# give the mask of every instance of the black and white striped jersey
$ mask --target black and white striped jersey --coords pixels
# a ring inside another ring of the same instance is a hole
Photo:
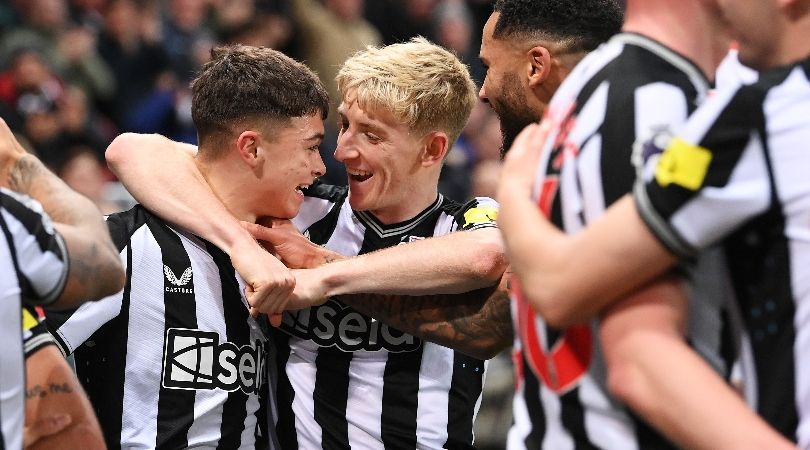
[[[0,436],[0,449],[22,449],[22,432],[24,419],[25,366],[24,357],[47,343],[48,336],[37,332],[36,313],[27,305],[31,303],[44,304],[52,302],[62,293],[68,274],[67,252],[61,236],[54,230],[51,222],[38,203],[31,199],[7,190],[0,187],[0,276],[0,333],[5,350],[0,353]]]
[[[141,448],[178,449],[190,447],[228,449],[266,448],[268,444],[266,412],[267,366],[266,325],[249,316],[244,291],[244,282],[236,275],[227,255],[214,246],[190,234],[173,229],[139,205],[130,210],[109,216],[107,223],[126,270],[126,284],[122,291],[99,301],[85,304],[70,314],[48,313],[48,323],[63,352],[74,353],[78,378],[85,388],[101,424],[108,448]]]
[[[799,63],[761,74],[758,82],[735,91],[720,93],[702,106],[666,145],[651,180],[635,189],[636,202],[645,221],[653,232],[675,255],[688,256],[720,240],[725,248],[735,290],[753,347],[757,388],[756,410],[773,426],[787,436],[798,440],[800,448],[810,447],[810,357],[807,353],[810,340],[810,177],[807,173],[810,162],[810,59]]]
[[[283,449],[336,449],[363,448],[409,449],[472,448],[472,425],[480,402],[485,363],[441,346],[421,340],[356,311],[333,298],[323,305],[286,315],[277,336],[279,373],[277,433]],[[314,242],[345,255],[356,255],[424,238],[443,235],[459,230],[471,230],[494,226],[498,207],[492,199],[479,198],[462,205],[440,195],[434,203],[410,220],[390,225],[382,224],[372,214],[352,210],[347,200],[347,187],[316,185],[309,190],[299,214],[292,222]]]
[[[661,44],[637,34],[624,33],[616,36],[586,57],[564,81],[547,109],[546,120],[551,120],[554,128],[540,157],[534,194],[538,206],[553,223],[568,233],[575,233],[603,214],[606,207],[630,191],[637,174],[632,156],[635,141],[665,132],[682,123],[707,94],[710,84],[694,64]],[[550,329],[521,296],[517,282],[514,291],[513,314],[516,332],[515,351],[517,382],[514,406],[514,425],[508,436],[508,449],[655,449],[672,447],[665,439],[609,395],[606,384],[606,369],[597,330],[598,321],[562,330]],[[706,301],[690,307],[690,340],[702,342],[702,350],[719,350],[724,344],[718,323],[723,321],[720,310]],[[718,357],[709,361],[724,371],[728,362]]]

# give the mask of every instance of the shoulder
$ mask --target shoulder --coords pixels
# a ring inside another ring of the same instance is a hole
[[[487,197],[476,197],[464,203],[460,203],[450,199],[445,199],[441,207],[442,211],[449,215],[453,216],[457,224],[459,230],[466,230],[490,227],[495,227],[498,213],[499,207],[496,201]]]

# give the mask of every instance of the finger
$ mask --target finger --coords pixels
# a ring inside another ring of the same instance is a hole
[[[34,423],[28,426],[24,427],[23,434],[23,446],[27,447],[32,445],[42,438],[55,434],[63,430],[69,426],[72,420],[70,414],[57,414],[57,415],[46,417],[38,420]]]
[[[274,314],[268,315],[268,320],[270,324],[274,327],[278,327],[281,325],[282,321],[282,315],[281,313],[278,313]]]

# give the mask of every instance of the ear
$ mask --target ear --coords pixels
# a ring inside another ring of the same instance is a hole
[[[256,131],[250,130],[246,130],[239,135],[236,140],[237,151],[241,159],[251,167],[256,167],[259,163],[262,156],[259,145],[260,135]]]
[[[551,70],[551,55],[548,49],[543,46],[535,46],[528,51],[527,55],[529,59],[528,72],[529,88],[536,88],[541,84],[549,77]]]
[[[449,138],[444,132],[436,131],[428,134],[425,138],[425,145],[421,157],[421,163],[423,167],[429,167],[437,164],[441,165],[449,149]]]

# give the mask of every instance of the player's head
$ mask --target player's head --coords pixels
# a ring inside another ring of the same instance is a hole
[[[724,18],[730,26],[733,39],[738,43],[740,61],[746,65],[758,70],[765,70],[781,65],[785,65],[807,57],[810,52],[810,0],[711,0],[716,2]]]
[[[501,123],[504,149],[508,149],[516,136],[526,125],[539,120],[552,96],[564,78],[586,53],[592,50],[622,28],[622,8],[617,0],[497,0],[493,12],[484,26],[479,57],[487,69],[487,74],[478,96],[490,105],[498,116]]]
[[[342,96],[340,108],[340,130],[335,157],[345,164],[349,181],[350,203],[354,209],[370,211],[382,220],[407,219],[418,213],[421,208],[408,215],[411,208],[420,207],[422,197],[435,197],[440,169],[445,156],[461,132],[476,102],[475,89],[467,68],[453,53],[422,38],[416,38],[409,41],[380,48],[370,47],[354,55],[345,62],[337,76],[338,87]]]
[[[323,120],[328,112],[328,96],[322,84],[315,74],[304,65],[273,49],[236,45],[212,49],[212,60],[204,65],[200,74],[192,83],[192,117],[198,131],[199,143],[199,159],[209,167],[223,167],[231,160],[231,169],[238,168],[227,179],[230,184],[240,183],[244,195],[238,199],[251,214],[288,218],[296,214],[303,198],[298,186],[311,184],[314,178],[323,174],[325,170],[318,148],[323,136]]]

